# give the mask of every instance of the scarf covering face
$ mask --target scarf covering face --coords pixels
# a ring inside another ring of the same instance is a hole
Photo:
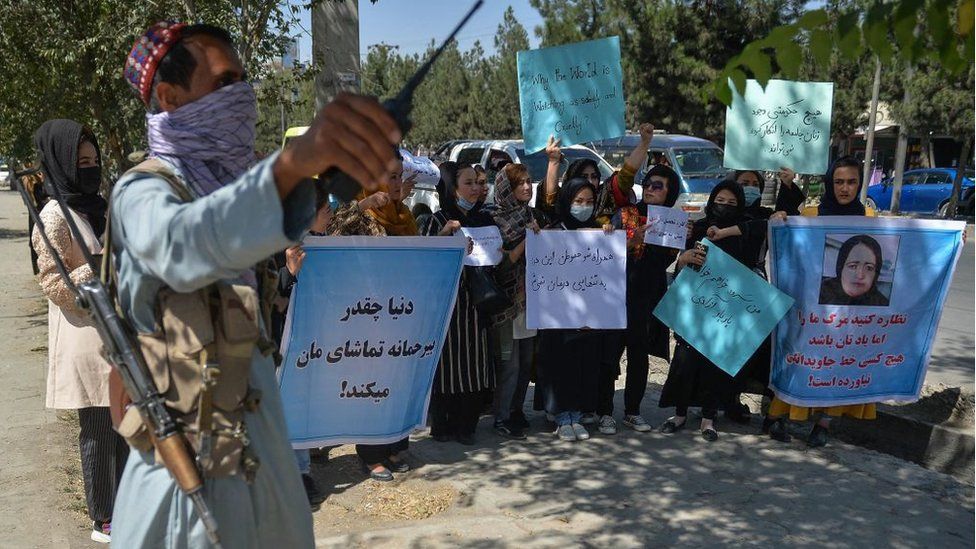
[[[559,221],[569,230],[574,230],[582,228],[594,228],[598,226],[595,220],[596,213],[595,202],[594,209],[588,220],[581,222],[571,215],[571,209],[573,201],[576,197],[584,188],[588,188],[592,191],[595,199],[598,189],[587,180],[582,178],[574,178],[565,182],[560,189],[556,205],[556,211]]]
[[[720,228],[726,228],[740,223],[744,219],[745,205],[744,193],[741,186],[735,181],[727,178],[715,186],[712,190],[704,210],[705,218],[695,224],[703,222],[709,226],[714,225]],[[725,219],[719,219],[714,213],[715,200],[717,196],[723,189],[732,192],[735,196],[738,204],[734,207],[737,213]]]
[[[417,236],[419,233],[415,218],[406,206],[401,202],[390,199],[387,205],[379,209],[373,208],[366,210],[365,213],[377,221],[384,229],[387,235],[394,236]],[[371,192],[361,191],[357,199],[360,201],[377,192],[384,192],[389,193],[389,188],[386,182],[381,182],[376,190]]]
[[[257,112],[255,92],[249,83],[238,82],[222,88],[173,111],[147,115],[148,138],[151,155],[166,160],[178,168],[197,196],[205,196],[236,180],[256,162],[254,147]]]
[[[864,206],[860,201],[860,190],[863,183],[861,180],[861,170],[857,169],[859,184],[854,200],[846,205],[842,205],[838,202],[834,191],[833,178],[837,165],[840,161],[845,159],[838,159],[830,168],[825,176],[824,185],[824,191],[818,211],[818,215],[826,216],[849,215],[856,215],[863,216],[867,213]]]
[[[98,193],[98,189],[82,188],[79,182],[77,165],[79,144],[83,135],[94,145],[100,163],[100,150],[92,134],[76,121],[64,119],[56,119],[45,122],[35,133],[34,140],[45,179],[44,183],[47,194],[52,197],[56,196],[53,187],[57,190],[71,209],[85,215],[96,236],[101,237],[105,231],[107,203]]]
[[[511,183],[508,179],[506,172],[503,168],[498,174],[495,183],[495,196],[496,208],[491,215],[498,227],[505,245],[513,247],[519,244],[525,237],[526,227],[533,219],[530,207],[525,203],[520,202],[515,196]]]

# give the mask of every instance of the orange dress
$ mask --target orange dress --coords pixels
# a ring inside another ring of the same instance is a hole
[[[857,419],[872,420],[876,418],[876,403],[812,408],[792,405],[781,400],[775,395],[770,405],[767,416],[771,418],[786,416],[795,421],[805,421],[813,414],[821,412],[831,417],[847,416]],[[807,207],[802,210],[802,216],[813,217],[817,216],[817,207]],[[866,217],[876,217],[877,213],[873,210],[867,208]]]

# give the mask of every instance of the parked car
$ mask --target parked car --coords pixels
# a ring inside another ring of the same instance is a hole
[[[714,186],[729,174],[730,170],[723,166],[724,151],[711,141],[686,135],[655,133],[650,143],[648,159],[638,172],[637,177],[641,178],[650,165],[662,163],[672,167],[680,177],[681,183],[680,193],[676,205],[695,217],[701,215],[710,193]],[[588,145],[606,158],[612,158],[621,165],[626,157],[640,142],[639,135],[629,134],[622,137],[593,142]]]
[[[952,192],[953,182],[956,175],[956,169],[946,168],[930,168],[905,171],[903,177],[902,190],[900,202],[900,211],[933,214],[946,217]],[[888,178],[880,184],[869,187],[866,205],[877,210],[890,210],[893,191],[893,178]],[[974,187],[974,170],[964,170],[960,193],[960,205],[966,195],[966,190]]]
[[[469,140],[450,140],[439,145],[429,156],[430,159],[436,163],[439,163],[448,160],[451,152],[456,145],[471,141]]]
[[[463,165],[479,164],[485,168],[488,174],[489,190],[489,201],[493,201],[494,191],[494,180],[499,162],[505,161],[525,164],[533,181],[534,190],[531,204],[535,205],[537,186],[545,177],[548,166],[548,158],[543,150],[526,156],[522,140],[481,140],[479,141],[462,141],[455,145],[451,151],[448,159]],[[434,186],[417,184],[412,193],[404,202],[419,221],[424,217],[439,209],[439,199]],[[602,157],[591,149],[582,145],[575,145],[562,148],[564,158],[561,164],[559,174],[560,178],[573,161],[583,158],[590,158],[597,162],[602,178],[609,177],[615,171]]]
[[[12,174],[13,170],[9,168],[5,162],[0,161],[0,182],[6,183],[9,186],[10,190],[14,190],[13,182],[13,178]]]

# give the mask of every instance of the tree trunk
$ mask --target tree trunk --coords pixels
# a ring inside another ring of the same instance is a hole
[[[903,179],[908,141],[908,129],[903,121],[900,121],[896,149],[894,181],[891,204],[891,213],[898,213],[900,209],[900,202],[902,191]],[[906,69],[905,76],[905,81],[910,82],[914,73],[914,67],[910,66]],[[910,88],[906,86],[903,100],[905,104],[910,104],[911,100],[911,93]]]
[[[867,198],[867,193],[873,171],[873,150],[876,127],[881,71],[881,62],[879,58],[876,58],[876,69],[874,77],[871,102],[866,140],[864,167],[860,196],[860,200],[863,204]]]
[[[974,139],[971,134],[965,140],[962,147],[953,182],[952,192],[947,213],[947,219],[953,219],[956,215],[963,176],[973,144]]]

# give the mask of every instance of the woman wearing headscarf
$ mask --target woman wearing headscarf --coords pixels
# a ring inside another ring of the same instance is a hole
[[[465,445],[475,444],[474,435],[482,406],[495,381],[488,340],[489,323],[474,306],[468,279],[470,267],[465,267],[462,273],[454,309],[436,372],[430,406],[431,436],[441,442],[453,439]],[[440,203],[441,209],[433,214],[425,231],[425,236],[452,236],[462,227],[480,227],[494,225],[494,220],[482,209],[481,190],[477,183],[475,170],[470,166],[461,166],[451,161],[440,164],[441,180],[437,186],[442,189]]]
[[[625,345],[627,354],[627,373],[624,395],[625,407],[622,424],[639,432],[651,431],[651,427],[641,415],[640,406],[646,390],[650,354],[668,360],[670,356],[670,331],[651,313],[667,290],[667,269],[674,261],[678,251],[673,249],[644,244],[644,237],[648,226],[648,206],[673,207],[679,195],[680,181],[676,172],[665,165],[654,165],[645,175],[640,183],[642,193],[639,203],[621,208],[611,220],[612,229],[625,229],[627,236],[627,289],[626,294],[627,328],[613,364],[606,364],[602,370],[598,390],[597,413],[599,417],[598,428],[603,435],[616,433],[616,423],[612,416],[615,379],[619,376],[619,357]]]
[[[77,410],[80,425],[79,444],[88,512],[93,524],[91,540],[109,543],[116,490],[128,456],[128,445],[113,429],[109,406],[109,375],[112,368],[101,355],[101,340],[89,317],[79,309],[72,294],[57,268],[51,252],[45,244],[38,226],[32,232],[32,244],[38,255],[38,280],[49,305],[48,317],[49,361],[46,404],[48,408]],[[74,285],[96,278],[82,251],[82,245],[93,255],[102,253],[102,238],[105,230],[107,202],[99,195],[101,180],[101,159],[97,143],[91,131],[75,121],[60,119],[45,122],[34,135],[48,196],[55,197],[58,191],[80,233],[81,241],[77,240],[56,200],[49,201],[40,214],[47,236],[59,257],[63,259]]]
[[[605,332],[585,329],[550,329],[539,331],[539,354],[536,391],[538,403],[553,417],[557,425],[555,434],[559,441],[587,440],[590,436],[581,422],[584,411],[596,409],[596,384],[599,376],[601,352],[600,341]],[[556,203],[557,223],[551,227],[557,230],[579,230],[599,228],[595,215],[596,186],[587,179],[573,178],[562,184]]]
[[[848,239],[841,245],[837,256],[835,277],[826,277],[821,286],[819,304],[826,304],[852,306],[889,306],[889,300],[877,287],[883,261],[883,253],[880,244],[869,235],[857,235]]]
[[[705,357],[680,337],[676,337],[674,356],[662,392],[659,404],[662,408],[675,406],[675,414],[662,425],[661,432],[670,434],[686,427],[688,407],[700,406],[702,410],[701,435],[705,440],[711,442],[718,439],[718,433],[713,424],[718,410],[726,403],[732,390],[733,378]],[[712,191],[705,207],[705,217],[693,223],[691,238],[687,242],[688,250],[678,256],[677,265],[679,269],[693,265],[702,266],[706,257],[694,245],[706,236],[709,228],[729,228],[745,220],[745,200],[742,188],[736,181],[726,180],[718,184]],[[747,255],[748,248],[742,236],[730,236],[713,244],[745,265],[750,265],[752,258]]]
[[[785,442],[791,441],[785,422],[786,417],[794,421],[806,421],[813,415],[819,416],[807,439],[808,447],[821,447],[827,444],[830,422],[833,417],[846,416],[857,419],[876,419],[876,405],[872,403],[821,408],[813,408],[790,405],[776,396],[771,402],[768,413],[763,425],[773,439]],[[861,182],[861,162],[850,156],[845,156],[836,160],[827,172],[824,181],[825,189],[819,207],[804,209],[803,216],[874,216],[875,212],[867,210],[859,200]]]
[[[537,231],[548,224],[546,216],[539,210],[528,205],[532,197],[532,179],[524,165],[509,163],[497,173],[494,189],[496,209],[491,213],[503,239],[503,261],[495,268],[495,280],[512,301],[512,307],[492,317],[492,345],[496,370],[496,388],[493,406],[495,419],[494,428],[499,435],[524,439],[528,422],[522,410],[530,378],[534,355],[536,330],[531,330],[526,327],[525,259],[525,242],[527,230]]]

